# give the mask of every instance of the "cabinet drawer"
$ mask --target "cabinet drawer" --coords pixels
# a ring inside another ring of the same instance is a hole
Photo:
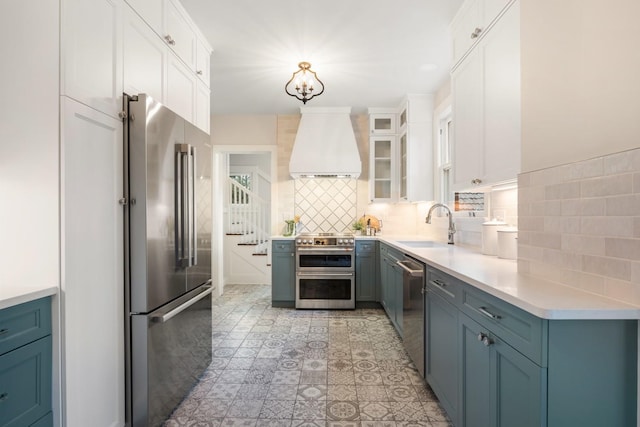
[[[50,298],[48,297],[21,304],[4,309],[0,311],[0,355],[5,353],[50,334],[51,334],[51,305]]]
[[[30,426],[31,427],[49,427],[53,426],[53,417],[52,412],[49,412],[49,413],[40,419]]]
[[[356,253],[370,253],[375,251],[376,249],[376,242],[374,241],[356,241]]]
[[[48,336],[0,356],[0,425],[23,426],[34,423],[51,411],[51,390],[52,386],[51,373],[51,337]]]
[[[462,282],[455,278],[438,270],[429,268],[427,272],[427,286],[429,290],[434,292],[441,296],[450,303],[455,305],[459,305],[461,300],[462,286]]]
[[[274,240],[272,243],[273,252],[293,252],[294,250],[294,241],[292,240]]]
[[[462,310],[468,315],[518,351],[539,365],[546,366],[546,358],[543,359],[543,342],[546,342],[546,330],[543,319],[537,317],[497,298],[465,285],[462,296]]]

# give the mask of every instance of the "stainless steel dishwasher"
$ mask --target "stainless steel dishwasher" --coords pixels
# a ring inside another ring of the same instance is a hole
[[[425,272],[426,268],[423,263],[411,257],[405,255],[403,260],[396,262],[403,270],[403,337],[404,345],[413,362],[423,378],[425,374],[424,369],[425,364],[424,343],[424,306]]]

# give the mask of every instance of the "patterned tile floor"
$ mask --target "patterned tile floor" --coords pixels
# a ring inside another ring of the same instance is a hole
[[[233,285],[225,287],[225,294],[213,302],[213,361],[199,382],[166,422],[165,427],[183,426],[212,427],[224,426],[343,427],[441,427],[452,426],[433,393],[411,363],[400,339],[382,309],[358,309],[354,311],[296,310],[270,307],[271,287],[263,285]]]

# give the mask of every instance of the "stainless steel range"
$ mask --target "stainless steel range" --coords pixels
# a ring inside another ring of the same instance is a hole
[[[317,234],[302,234],[296,237],[296,308],[301,309],[355,309],[355,240],[353,234],[319,233]]]

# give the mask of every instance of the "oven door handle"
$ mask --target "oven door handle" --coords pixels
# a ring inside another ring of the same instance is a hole
[[[355,274],[351,272],[334,273],[326,272],[297,272],[298,277],[299,276],[333,276],[331,277],[340,276],[352,276]]]
[[[301,253],[310,253],[314,252],[321,255],[325,254],[328,252],[334,253],[332,252],[342,253],[353,252],[355,248],[349,247],[327,247],[319,248],[317,247],[313,248],[299,247],[295,249]]]

